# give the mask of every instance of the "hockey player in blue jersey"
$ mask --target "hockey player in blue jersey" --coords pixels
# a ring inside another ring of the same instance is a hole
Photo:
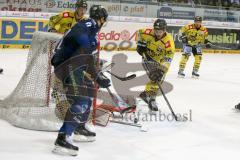
[[[97,34],[103,25],[106,21],[108,16],[106,9],[99,5],[93,5],[90,9],[90,18],[83,21],[77,22],[71,29],[66,32],[64,36],[59,42],[55,49],[55,52],[52,58],[51,62],[54,67],[54,72],[57,78],[62,81],[64,90],[65,90],[67,99],[70,105],[71,105],[67,112],[65,116],[64,122],[62,126],[59,131],[58,136],[55,142],[55,147],[53,151],[55,153],[74,155],[77,155],[78,147],[73,145],[70,137],[75,130],[80,126],[84,126],[88,119],[89,114],[92,103],[92,98],[95,96],[96,92],[94,85],[94,82],[97,82],[100,87],[105,88],[110,87],[110,80],[103,75],[97,68],[96,56],[94,55],[97,45]]]

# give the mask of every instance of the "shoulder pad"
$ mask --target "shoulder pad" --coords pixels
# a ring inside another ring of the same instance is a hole
[[[165,48],[167,48],[171,47],[171,43],[169,39],[165,44]]]
[[[201,26],[200,30],[201,29],[202,30],[200,31],[207,32],[207,28],[205,26]]]
[[[63,18],[74,17],[74,13],[69,11],[66,11],[62,12],[62,14]]]
[[[194,27],[194,25],[192,24],[188,24],[188,29],[193,29]]]
[[[144,33],[146,34],[150,34],[152,31],[152,29],[145,29]]]

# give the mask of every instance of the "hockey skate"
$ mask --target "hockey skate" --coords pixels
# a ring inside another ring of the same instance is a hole
[[[0,74],[3,73],[3,70],[4,69],[0,68]]]
[[[193,70],[192,74],[192,78],[194,78],[198,79],[200,75],[197,73],[198,72]]]
[[[73,140],[77,142],[92,142],[96,140],[96,133],[91,131],[90,130],[89,128],[85,127],[87,125],[85,125],[77,127],[74,133],[74,135]]]
[[[148,104],[149,112],[151,114],[155,114],[158,110],[157,104],[156,103],[155,98],[153,98],[146,94],[145,90],[144,92],[143,92],[139,95],[142,100],[146,103]]]
[[[240,111],[240,103],[236,105],[235,104],[235,109]]]
[[[184,78],[185,76],[184,72],[182,71],[184,70],[179,70],[178,73],[178,77],[180,78]]]
[[[52,152],[56,154],[65,155],[77,156],[78,150],[79,150],[78,147],[73,145],[71,140],[70,137],[63,133],[59,133],[57,138],[55,142],[55,147]]]

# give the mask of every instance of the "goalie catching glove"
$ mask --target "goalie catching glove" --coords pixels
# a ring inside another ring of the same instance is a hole
[[[155,69],[151,71],[150,70],[149,76],[150,80],[154,82],[159,82],[163,79],[164,73],[161,69],[157,68],[158,69]]]

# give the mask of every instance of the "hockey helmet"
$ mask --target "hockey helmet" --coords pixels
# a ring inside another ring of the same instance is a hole
[[[201,16],[197,16],[194,18],[194,22],[202,22],[202,17]]]
[[[167,27],[167,24],[165,20],[163,19],[157,19],[154,23],[154,27],[153,25],[154,29],[160,30],[164,30],[165,31]]]
[[[96,19],[97,20],[101,20],[99,19],[104,18],[105,21],[107,21],[108,14],[107,11],[103,6],[99,5],[95,5],[91,6],[89,13],[90,11],[90,18]]]
[[[86,1],[84,0],[77,0],[76,4],[75,5],[76,8],[81,8],[79,7],[87,8],[88,6]]]

